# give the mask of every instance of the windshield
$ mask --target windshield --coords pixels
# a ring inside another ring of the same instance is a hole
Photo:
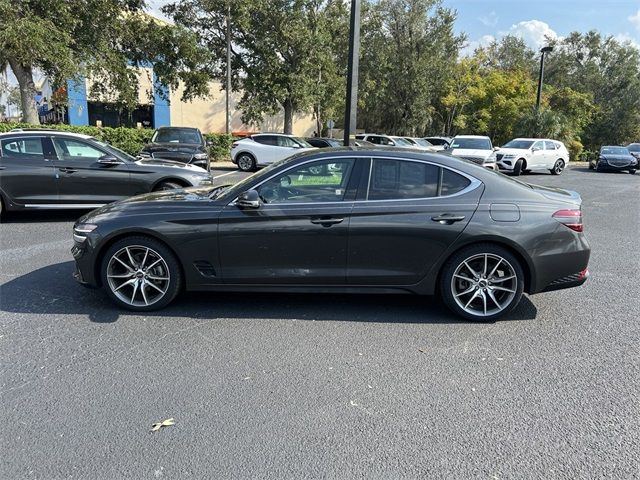
[[[450,146],[451,149],[465,149],[488,150],[492,149],[491,143],[489,139],[479,138],[454,138]]]
[[[625,147],[610,146],[606,146],[601,148],[601,154],[606,155],[606,154],[613,155],[630,155],[629,150]]]
[[[528,149],[533,145],[534,141],[526,140],[519,140],[515,139],[510,141],[503,145],[503,148],[522,149]]]
[[[412,143],[402,138],[398,137],[392,137],[392,138],[398,146],[412,146]]]
[[[418,138],[414,138],[413,141],[419,145],[424,147],[428,147],[433,146],[430,142],[424,139]]]
[[[631,152],[640,152],[640,143],[635,143],[637,144],[631,144],[627,146],[627,149]]]
[[[136,158],[118,148],[101,141],[94,139],[95,143],[101,147],[117,157],[128,161],[135,162]]]
[[[192,144],[201,144],[202,140],[198,130],[184,128],[171,128],[167,129],[157,129],[151,140],[154,143],[169,143]]]
[[[302,138],[298,137],[291,137],[295,142],[300,144],[303,148],[313,148],[313,146],[307,142],[307,141]]]

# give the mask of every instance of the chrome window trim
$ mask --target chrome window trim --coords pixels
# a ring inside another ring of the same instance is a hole
[[[466,188],[454,194],[429,197],[424,197],[407,199],[365,200],[342,201],[328,202],[312,202],[264,204],[264,206],[274,206],[315,205],[328,205],[351,203],[356,204],[386,202],[402,202],[419,201],[439,199],[448,199],[463,195],[472,191],[482,185],[482,181],[466,173],[454,168],[426,160],[422,160],[396,157],[384,157],[354,156],[341,155],[343,156],[327,157],[320,159],[312,159],[297,164],[277,174],[275,174],[255,185],[252,189],[256,189],[277,176],[283,174],[294,168],[308,163],[325,160],[334,160],[355,159],[362,158],[370,160],[369,177],[367,187],[367,197],[368,197],[370,182],[373,166],[373,160],[377,158],[391,160],[410,161],[418,163],[426,163],[438,167],[445,168],[466,178],[471,182]],[[236,206],[237,196],[225,206]]]

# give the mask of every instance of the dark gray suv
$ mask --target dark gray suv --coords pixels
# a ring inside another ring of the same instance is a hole
[[[116,200],[143,193],[193,186],[207,186],[212,184],[211,175],[201,168],[174,161],[149,158],[136,158],[114,147],[89,136],[66,132],[43,130],[20,130],[0,134],[0,211],[28,208],[94,208]]]

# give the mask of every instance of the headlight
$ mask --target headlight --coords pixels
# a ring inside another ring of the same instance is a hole
[[[199,175],[195,176],[192,176],[195,185],[210,185],[214,182],[211,176],[204,176]]]
[[[147,152],[143,151],[141,151],[138,155],[138,157],[145,158],[151,158],[151,154]]]
[[[94,224],[83,223],[74,225],[73,234],[73,238],[76,242],[80,243],[85,242],[87,234],[95,230],[98,226]]]
[[[198,153],[194,155],[193,158],[197,160],[205,160],[208,158],[208,154],[206,153]]]

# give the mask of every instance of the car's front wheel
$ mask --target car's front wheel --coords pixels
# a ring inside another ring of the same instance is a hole
[[[179,292],[182,281],[182,275],[180,266],[175,256],[167,246],[155,239],[139,236],[131,236],[115,242],[106,252],[103,258],[101,269],[101,276],[102,284],[110,298],[119,306],[136,311],[148,311],[161,308],[169,304]]]
[[[254,157],[250,154],[246,153],[243,153],[238,156],[237,162],[238,168],[242,171],[246,172],[250,172],[256,170],[256,161]]]
[[[554,175],[560,175],[564,169],[565,168],[565,164],[564,160],[560,159],[558,159],[555,163],[553,168],[549,171]]]
[[[467,319],[478,321],[491,321],[508,313],[519,303],[524,287],[524,275],[523,270],[517,258],[505,248],[491,244],[480,244],[466,247],[451,257],[445,265],[440,280],[440,291],[445,304],[455,313]]]
[[[513,171],[513,175],[516,176],[520,176],[523,171],[524,161],[523,159],[518,159],[514,165]]]

